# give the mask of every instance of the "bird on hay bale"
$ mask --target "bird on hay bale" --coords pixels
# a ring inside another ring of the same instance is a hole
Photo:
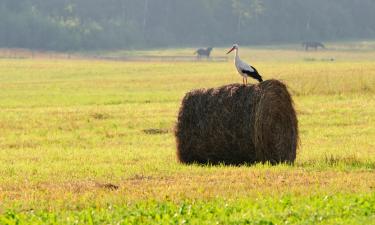
[[[239,45],[238,44],[234,44],[233,47],[226,53],[228,54],[235,50],[235,65],[239,73],[243,78],[243,84],[246,85],[247,83],[247,78],[250,77],[251,77],[259,81],[260,82],[264,81],[263,80],[261,76],[256,69],[252,66],[241,60],[238,53],[239,47]]]

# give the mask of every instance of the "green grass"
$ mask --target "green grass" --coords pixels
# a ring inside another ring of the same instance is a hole
[[[274,78],[283,80],[292,92],[298,114],[301,137],[301,144],[295,165],[212,166],[182,165],[177,162],[173,130],[180,102],[185,93],[191,89],[217,86],[242,81],[235,72],[232,63],[188,62],[181,63],[121,62],[51,59],[0,59],[0,224],[124,224],[146,223],[173,224],[177,223],[200,224],[273,224],[293,223],[298,224],[371,224],[375,219],[375,51],[353,51],[338,49],[321,52],[306,52],[287,49],[244,49],[240,52],[244,59],[253,63],[266,79]],[[192,49],[140,51],[132,54],[167,55],[189,54]],[[107,184],[117,185],[119,189],[109,189]],[[220,55],[225,49],[216,49],[214,54]],[[323,60],[330,57],[335,58],[334,62]],[[149,129],[161,132],[150,133]]]
[[[305,198],[301,198],[287,195],[280,198],[268,197],[264,198],[262,197],[248,198],[235,201],[229,200],[216,199],[209,202],[199,201],[184,201],[178,204],[168,201],[161,202],[149,201],[134,204],[114,205],[108,205],[105,207],[93,207],[82,209],[59,212],[36,212],[32,210],[20,213],[12,211],[8,211],[0,218],[0,222],[11,224],[101,224],[209,224],[291,224],[295,223],[302,224],[353,224],[358,223],[365,224],[369,224],[373,223],[373,219],[375,200],[375,195],[340,195],[312,196]]]

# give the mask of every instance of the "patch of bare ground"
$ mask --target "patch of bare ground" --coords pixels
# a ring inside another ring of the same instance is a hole
[[[225,198],[238,198],[260,194],[267,195],[271,195],[285,193],[291,193],[301,195],[316,193],[360,193],[374,191],[375,183],[375,175],[372,171],[350,172],[311,172],[302,170],[290,171],[276,171],[270,170],[262,171],[246,170],[246,168],[237,170],[233,169],[206,174],[189,174],[185,173],[179,175],[158,177],[160,176],[134,175],[125,179],[114,182],[83,181],[65,182],[58,183],[54,182],[27,183],[9,184],[7,185],[3,184],[0,188],[0,199],[14,201],[28,201],[36,198],[48,201],[64,200],[69,196],[78,200],[83,195],[96,195],[99,193],[107,197],[115,195],[118,200],[138,200],[153,199],[162,200],[166,198],[177,201],[184,199],[211,199],[219,196]]]
[[[149,135],[153,135],[164,134],[169,133],[172,131],[169,129],[163,129],[153,128],[149,128],[151,129],[146,129],[142,130],[143,132],[144,133]]]

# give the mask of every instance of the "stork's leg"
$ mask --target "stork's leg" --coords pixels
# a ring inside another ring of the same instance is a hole
[[[247,85],[248,84],[247,77],[245,78],[246,84]]]
[[[243,76],[243,83],[245,86],[245,78]]]

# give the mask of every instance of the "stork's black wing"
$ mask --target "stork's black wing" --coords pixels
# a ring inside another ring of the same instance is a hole
[[[246,70],[242,70],[243,73],[246,74],[251,77],[259,81],[260,82],[264,81],[263,80],[261,76],[258,72],[254,67],[250,66],[253,70],[253,71]]]

